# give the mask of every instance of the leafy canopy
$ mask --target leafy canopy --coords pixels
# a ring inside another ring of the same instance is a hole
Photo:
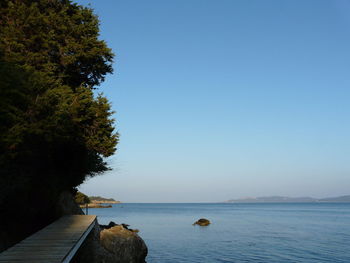
[[[0,204],[6,204],[15,196],[36,202],[44,196],[54,198],[63,190],[71,189],[82,183],[86,178],[106,171],[108,167],[104,159],[115,152],[118,141],[118,135],[114,130],[114,121],[108,100],[102,94],[94,95],[94,90],[112,70],[113,54],[104,41],[99,39],[99,20],[90,8],[83,7],[66,0],[2,0],[0,4],[0,130],[0,164],[2,168],[0,172]]]
[[[90,198],[86,195],[83,193],[78,191],[75,195],[75,202],[80,205],[87,204],[91,202]]]

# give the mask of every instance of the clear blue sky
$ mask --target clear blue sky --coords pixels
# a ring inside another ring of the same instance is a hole
[[[101,36],[116,54],[113,75],[108,76],[101,89],[111,102],[115,111],[116,126],[121,135],[117,154],[108,160],[114,171],[89,180],[79,188],[88,194],[112,197],[127,202],[192,202],[221,201],[236,197],[278,195],[323,197],[350,194],[350,1],[332,0],[264,0],[220,0],[132,1],[100,0],[96,1],[78,0],[82,4],[90,4],[101,19]]]

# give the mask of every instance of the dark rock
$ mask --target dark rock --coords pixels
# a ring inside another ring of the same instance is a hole
[[[126,229],[128,229],[129,225],[127,224],[122,223],[121,225]]]
[[[112,221],[108,224],[108,228],[111,228],[117,225],[115,222]]]
[[[200,219],[193,224],[194,225],[207,226],[211,223],[208,219],[202,218]]]
[[[117,225],[119,225],[112,221],[107,225],[99,225],[101,229],[108,229],[113,227]]]

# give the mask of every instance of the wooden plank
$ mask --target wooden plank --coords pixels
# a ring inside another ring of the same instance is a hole
[[[79,248],[82,244],[83,242],[91,231],[96,223],[96,216],[94,216],[94,218],[93,223],[91,223],[87,230],[84,232],[82,236],[71,250],[65,257],[62,263],[69,263],[71,259],[72,259]]]
[[[62,217],[48,226],[10,248],[0,254],[0,263],[25,263],[35,262],[38,263],[65,263],[70,262],[74,255],[93,228],[96,222],[96,216],[92,215],[71,215]]]

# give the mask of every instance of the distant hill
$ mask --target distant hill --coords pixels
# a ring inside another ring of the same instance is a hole
[[[253,197],[237,199],[232,199],[225,202],[228,203],[296,203],[317,202],[350,202],[350,195],[345,196],[337,197],[319,199],[308,197],[290,197],[280,196],[258,197]]]
[[[106,198],[99,196],[89,196],[89,200],[90,199],[92,203],[120,203],[120,201],[116,201],[115,199],[111,198]]]

